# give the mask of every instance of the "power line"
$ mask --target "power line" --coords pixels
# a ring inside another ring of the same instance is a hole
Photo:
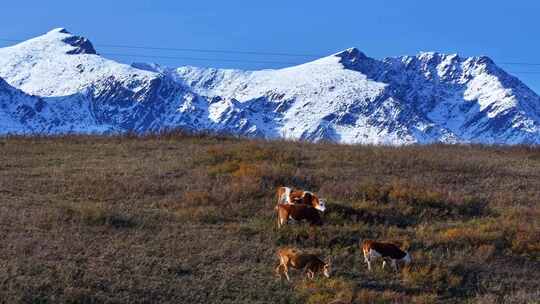
[[[272,61],[254,60],[228,59],[217,59],[207,58],[185,57],[170,56],[152,55],[132,54],[110,53],[98,53],[100,54],[108,56],[131,57],[150,58],[163,59],[186,60],[204,61],[225,62],[231,62],[250,63],[254,63],[277,64],[299,64],[301,63],[295,62]]]
[[[172,56],[154,55],[136,54],[114,53],[105,53],[99,52],[99,54],[109,56],[127,57],[150,58],[162,59],[185,60],[203,61],[224,62],[254,63],[273,64],[291,64],[295,65],[298,64],[302,64],[299,62],[274,61],[258,60],[252,60],[230,59],[222,59],[202,58],[194,57]],[[186,51],[188,50],[193,51],[197,50],[203,52],[226,53],[235,54],[247,54],[270,55],[268,54],[276,55],[280,54],[282,55],[299,56],[303,56],[299,54],[273,53],[255,52],[234,51],[214,50],[192,49],[182,49],[162,48],[158,48],[131,46],[121,46],[126,47],[142,49],[163,50],[182,50]],[[25,40],[5,39],[1,38],[0,41],[15,42],[20,42]],[[115,45],[116,47],[120,47],[119,45]],[[100,45],[102,47],[106,45]]]
[[[519,65],[536,66],[540,66],[540,63],[535,63],[519,62],[501,62],[497,64],[506,65]]]
[[[205,58],[185,57],[167,56],[153,55],[131,54],[109,53],[100,53],[100,54],[109,56],[130,57],[150,58],[163,59],[189,60],[202,61],[227,62],[255,63],[276,64],[292,64],[296,65],[302,63],[296,62],[270,61],[249,60],[231,59],[217,59]],[[540,74],[540,71],[506,71],[510,73],[529,74]],[[540,64],[529,64],[532,65],[536,65],[540,66]]]
[[[160,50],[173,51],[199,52],[210,53],[217,53],[236,54],[253,55],[276,56],[299,57],[320,57],[325,55],[303,54],[286,53],[274,52],[246,51],[221,50],[211,49],[184,48],[157,47],[140,46],[118,45],[104,44],[100,44],[96,46],[99,47],[123,48],[136,49]]]
[[[310,57],[315,58],[324,56],[326,55],[304,54],[293,53],[279,52],[267,52],[255,51],[233,50],[206,49],[198,48],[183,48],[161,47],[142,46],[132,45],[106,44],[96,44],[96,48],[115,48],[138,49],[156,50],[167,51],[194,52],[211,53],[237,54],[250,55],[276,56],[295,57]],[[18,39],[10,39],[0,38],[0,41],[11,42],[22,42],[26,40]]]
[[[173,51],[197,52],[212,53],[235,54],[254,55],[277,56],[302,57],[321,57],[326,55],[303,54],[263,52],[253,51],[216,50],[208,49],[186,48],[153,47],[145,46],[125,45],[107,44],[98,44],[97,48],[106,47],[117,48],[144,49],[150,50]],[[230,62],[268,64],[281,64],[294,65],[301,64],[301,62],[275,61],[259,60],[224,59],[203,58],[195,57],[173,56],[152,55],[138,54],[112,53],[100,53],[99,54],[109,56],[141,58],[153,58],[158,59],[181,60],[203,61],[216,62]],[[505,65],[538,66],[540,66],[540,63],[522,62],[500,62],[496,64]],[[540,71],[508,71],[506,72],[517,74],[540,74]],[[14,39],[0,38],[0,41],[9,42],[21,42],[26,40],[18,39]]]
[[[233,50],[208,49],[198,48],[184,48],[162,47],[143,46],[137,45],[113,44],[96,44],[96,48],[115,48],[138,49],[169,51],[190,52],[215,53],[232,54],[254,55],[273,56],[298,57],[304,57],[319,58],[329,55],[327,54],[305,54],[282,52],[269,52],[255,51]],[[522,62],[497,62],[497,64],[504,65],[540,66],[540,63]],[[154,56],[155,58],[176,59],[201,60],[210,60],[212,59],[194,58],[188,58],[161,56]],[[20,42],[27,41],[24,39],[16,39],[0,38],[0,41],[11,42]],[[266,63],[289,64],[295,64],[297,63],[285,62],[278,62],[254,61],[254,63]],[[131,55],[123,54],[120,56],[139,57],[143,57],[154,58],[146,55]],[[226,61],[237,62],[236,60],[224,60]],[[237,61],[240,62],[247,62],[245,61]]]
[[[540,74],[540,71],[507,71],[508,73],[515,74]]]

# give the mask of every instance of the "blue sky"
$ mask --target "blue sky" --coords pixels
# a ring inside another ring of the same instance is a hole
[[[55,27],[66,27],[70,32],[88,37],[102,54],[121,54],[105,56],[124,62],[150,61],[172,66],[189,65],[252,69],[275,68],[308,61],[308,57],[263,56],[258,55],[188,52],[140,49],[112,48],[104,45],[116,44],[138,46],[208,49],[324,55],[333,53],[349,47],[357,47],[369,56],[378,58],[416,53],[420,51],[436,51],[470,56],[477,55],[488,55],[498,63],[509,62],[540,63],[540,1],[471,1],[456,0],[452,1],[390,1],[304,1],[300,0],[248,1],[159,1],[96,0],[92,1],[7,1],[0,5],[0,39],[24,39],[41,34]],[[540,66],[500,65],[517,76],[540,94]],[[164,58],[132,57],[126,55],[158,56],[180,58]],[[252,61],[270,61],[279,63],[257,63]],[[0,45],[8,44],[0,41]]]

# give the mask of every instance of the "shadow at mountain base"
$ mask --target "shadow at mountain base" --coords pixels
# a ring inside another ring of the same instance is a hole
[[[304,141],[321,143],[326,142],[330,143],[333,142],[341,142],[341,135],[337,132],[335,128],[331,122],[322,123],[313,131],[308,130],[304,131],[300,137],[300,140]]]
[[[50,97],[35,97],[10,86],[4,90],[9,89],[11,93],[8,101],[12,103],[21,103],[16,109],[11,111],[10,116],[21,124],[22,128],[9,134],[39,134],[48,135],[80,133],[85,134],[112,134],[134,132],[141,133],[156,132],[173,127],[181,127],[182,124],[171,123],[166,119],[179,114],[176,110],[178,106],[173,101],[185,102],[187,92],[159,78],[154,79],[145,87],[137,91],[127,89],[120,81],[112,78],[102,80],[87,88],[82,92],[70,95]],[[13,92],[18,93],[15,98]]]
[[[273,100],[265,96],[251,99],[241,102],[233,99],[228,108],[227,116],[220,122],[214,124],[214,128],[222,131],[226,131],[233,134],[241,135],[251,137],[262,137],[270,139],[276,139],[281,137],[281,125],[278,121],[282,121],[286,112],[294,101],[293,99],[280,100]]]

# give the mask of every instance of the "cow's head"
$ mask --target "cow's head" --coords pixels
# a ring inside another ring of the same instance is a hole
[[[330,278],[331,272],[331,263],[332,262],[328,261],[324,263],[323,267],[322,272],[325,277]]]
[[[326,208],[326,201],[323,199],[318,199],[314,200],[317,202],[316,206],[314,206],[314,207],[322,212],[324,212]]]
[[[403,263],[406,265],[410,264],[412,261],[412,259],[409,253],[407,251],[406,254],[402,259]]]
[[[326,208],[325,200],[319,198],[311,192],[309,191],[304,191],[304,192],[301,199],[302,199],[303,203],[309,205],[313,206],[314,208],[322,212],[324,212]]]

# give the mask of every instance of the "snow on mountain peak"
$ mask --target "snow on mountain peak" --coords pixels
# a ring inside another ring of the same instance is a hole
[[[56,28],[43,35],[6,48],[0,48],[0,75],[11,85],[21,89],[30,94],[45,96],[64,96],[79,93],[97,82],[111,81],[115,79],[122,80],[129,80],[133,87],[138,83],[148,82],[151,78],[156,78],[158,74],[133,68],[128,65],[109,60],[97,55],[93,46],[89,40],[83,37],[71,34],[63,28]]]
[[[51,30],[43,35],[34,38],[23,42],[13,47],[18,47],[20,50],[25,49],[30,52],[36,52],[41,51],[70,54],[96,54],[96,50],[90,41],[85,37],[74,35],[64,28],[56,28]]]
[[[66,54],[97,54],[96,50],[90,41],[86,38],[81,36],[77,36],[70,33],[67,29],[63,28],[55,28],[42,36],[43,40],[59,40],[72,47],[72,49],[66,51]]]
[[[47,34],[52,33],[58,33],[71,34],[67,29],[62,27],[57,27],[59,28],[54,28],[47,32]]]
[[[74,47],[75,48],[67,52],[67,54],[97,54],[97,53],[94,47],[91,42],[87,39],[83,37],[75,36],[71,36],[63,39],[62,41]]]
[[[337,56],[342,58],[346,58],[351,61],[360,60],[368,57],[362,52],[358,49],[354,47],[352,47],[337,53],[332,56]]]
[[[0,49],[0,78],[0,99],[0,123],[8,121],[9,128],[0,128],[0,134],[18,130],[49,133],[75,132],[98,133],[131,131],[145,132],[177,127],[201,131],[227,132],[240,135],[300,139],[314,141],[327,140],[345,143],[397,144],[441,142],[520,143],[540,143],[540,97],[517,79],[500,68],[488,57],[461,57],[456,54],[422,52],[416,55],[385,58],[381,60],[368,57],[356,48],[350,48],[329,56],[299,65],[275,70],[250,71],[189,67],[169,68],[155,64],[137,63],[128,66],[99,56],[88,39],[74,35],[61,27],[38,37],[10,47]]]

